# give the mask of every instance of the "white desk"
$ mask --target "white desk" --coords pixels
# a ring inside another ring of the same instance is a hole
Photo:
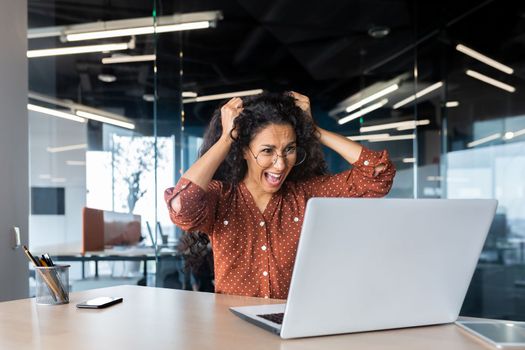
[[[362,350],[373,349],[417,350],[493,349],[453,324],[447,325],[300,339],[284,340],[237,317],[228,310],[229,306],[269,303],[268,299],[251,298],[138,286],[120,286],[73,293],[70,296],[70,304],[55,306],[36,305],[33,298],[0,303],[0,349],[18,350],[25,349],[76,349],[144,349],[148,350],[167,349],[173,350],[214,349],[241,349],[245,350],[270,349],[290,350],[301,349],[311,350],[352,349]],[[76,309],[75,304],[96,296],[123,296],[123,303],[101,310]]]

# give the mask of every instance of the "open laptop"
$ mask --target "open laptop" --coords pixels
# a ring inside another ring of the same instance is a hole
[[[235,307],[229,308],[233,313],[248,321],[278,334],[283,338],[306,337],[427,325],[455,322],[457,318],[497,207],[497,201],[489,199],[472,200],[418,199],[369,199],[313,198],[308,201],[288,297],[286,304]]]

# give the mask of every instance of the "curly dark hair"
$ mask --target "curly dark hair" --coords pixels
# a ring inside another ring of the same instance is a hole
[[[271,124],[286,125],[291,125],[295,132],[297,145],[306,151],[306,160],[291,170],[285,181],[300,181],[316,176],[326,174],[327,170],[318,133],[312,120],[296,105],[293,97],[287,93],[270,93],[266,92],[259,95],[242,98],[243,104],[243,110],[234,122],[234,129],[237,133],[230,150],[226,158],[221,164],[215,173],[213,179],[234,184],[241,182],[245,177],[247,170],[247,163],[243,156],[244,152],[259,131]],[[184,234],[177,250],[186,256],[186,270],[196,271],[207,265],[204,263],[212,264],[212,252],[207,248],[210,239],[206,234],[198,232]],[[199,153],[201,157],[217,142],[222,135],[221,108],[226,101],[215,110],[208,128],[204,136],[204,140]]]
[[[237,133],[236,137],[231,136],[234,140],[227,156],[214,175],[214,179],[230,183],[236,184],[242,181],[247,171],[247,163],[243,156],[244,152],[252,140],[259,131],[271,124],[291,125],[295,131],[297,145],[306,151],[306,160],[301,164],[292,168],[285,181],[299,181],[327,173],[327,169],[323,154],[319,136],[310,117],[296,105],[293,97],[287,93],[272,93],[266,92],[258,95],[242,98],[243,104],[243,110],[234,122],[234,129]],[[223,103],[213,114],[210,124],[204,136],[203,144],[200,150],[200,156],[207,152],[218,140],[222,134],[221,110]]]

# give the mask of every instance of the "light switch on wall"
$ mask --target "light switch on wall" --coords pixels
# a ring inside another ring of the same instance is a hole
[[[14,226],[12,232],[13,230],[13,243],[12,248],[15,249],[19,248],[21,246],[20,231],[19,227]]]

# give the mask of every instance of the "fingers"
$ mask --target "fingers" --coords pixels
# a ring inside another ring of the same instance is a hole
[[[297,100],[302,101],[309,101],[309,98],[306,96],[301,94],[294,91],[290,91],[289,94]]]
[[[237,98],[233,98],[221,107],[221,114],[226,115],[232,116],[236,117],[242,110],[242,101],[240,98],[236,97]]]
[[[233,128],[233,123],[235,119],[243,110],[242,105],[242,98],[236,97],[231,99],[225,104],[221,108],[221,115],[223,132],[229,135]]]

